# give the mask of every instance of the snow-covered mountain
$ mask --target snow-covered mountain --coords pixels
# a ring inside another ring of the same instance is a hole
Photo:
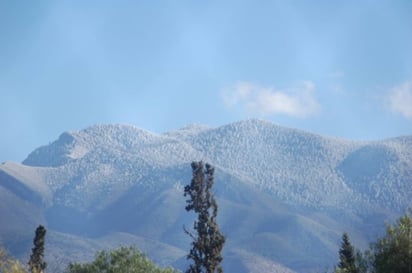
[[[166,134],[156,134],[135,127],[123,125],[98,125],[76,132],[65,132],[54,142],[33,151],[22,164],[7,162],[0,164],[0,216],[0,240],[17,253],[22,249],[30,250],[31,235],[36,225],[43,222],[50,230],[49,259],[92,257],[96,249],[111,247],[120,243],[133,242],[161,264],[184,265],[190,242],[182,230],[182,225],[190,226],[195,216],[184,212],[183,186],[191,181],[190,161],[204,160],[216,166],[215,191],[220,208],[219,223],[227,238],[225,266],[228,272],[304,272],[323,269],[336,262],[339,240],[343,231],[348,231],[361,248],[383,230],[383,221],[394,219],[412,205],[412,136],[369,142],[359,142],[326,137],[280,126],[261,120],[247,120],[215,128],[193,125]]]

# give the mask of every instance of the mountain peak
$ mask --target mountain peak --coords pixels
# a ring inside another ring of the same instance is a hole
[[[50,167],[59,166],[65,164],[71,159],[70,151],[74,146],[76,142],[76,136],[69,132],[65,132],[60,135],[58,139],[52,143],[48,145],[40,147],[33,151],[23,162],[24,165],[33,166],[52,166]],[[79,154],[76,155],[79,156]]]
[[[37,166],[45,166],[54,167],[63,165],[71,161],[82,158],[85,155],[92,149],[110,147],[111,149],[122,150],[134,149],[139,146],[147,144],[160,137],[153,133],[130,125],[112,124],[100,124],[91,126],[79,131],[67,132],[62,133],[57,140],[48,145],[42,146],[33,151],[23,162],[24,165]]]

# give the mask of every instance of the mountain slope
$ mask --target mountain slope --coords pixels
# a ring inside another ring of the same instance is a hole
[[[72,257],[71,252],[87,251],[83,241],[94,250],[107,246],[100,241],[109,235],[112,246],[127,241],[120,238],[144,238],[145,242],[133,239],[157,261],[164,264],[184,265],[184,256],[190,245],[189,239],[182,230],[183,225],[191,227],[195,216],[184,211],[183,187],[191,181],[190,161],[205,160],[216,167],[215,191],[219,206],[219,224],[227,238],[225,267],[235,269],[239,272],[255,272],[264,270],[308,272],[321,269],[336,262],[338,246],[342,232],[347,230],[361,248],[383,230],[383,221],[392,219],[412,205],[412,137],[408,136],[373,142],[359,142],[324,137],[306,132],[282,127],[266,121],[249,120],[214,128],[196,125],[163,134],[156,134],[134,127],[122,125],[97,125],[78,132],[65,132],[54,142],[33,151],[22,164],[8,162],[0,165],[0,192],[3,202],[0,206],[1,223],[0,238],[17,253],[28,246],[18,248],[10,234],[28,233],[38,223],[46,224],[56,238],[75,237],[72,244],[59,245],[58,239],[52,239],[50,248],[66,257]],[[173,251],[151,251],[156,244]]]

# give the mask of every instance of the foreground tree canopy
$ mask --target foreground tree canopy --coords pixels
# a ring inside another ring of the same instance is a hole
[[[87,263],[70,263],[66,270],[66,273],[137,273],[175,273],[179,272],[169,268],[161,269],[154,264],[147,256],[143,254],[133,247],[122,247],[112,251],[101,251],[97,253],[94,261]]]
[[[393,225],[387,225],[386,231],[386,235],[373,244],[372,245],[370,255],[371,265],[373,268],[375,273],[412,273],[412,218],[409,212],[397,220],[397,222]]]
[[[349,272],[354,273],[412,273],[412,219],[410,212],[399,218],[393,225],[388,224],[386,228],[386,232],[384,236],[380,238],[375,242],[371,244],[370,248],[365,251],[364,256],[358,251],[355,256],[354,250],[349,241],[349,236],[345,233],[343,234],[341,247],[339,251],[340,260],[335,271],[337,273]]]

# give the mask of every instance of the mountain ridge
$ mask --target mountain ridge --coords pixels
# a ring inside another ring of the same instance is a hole
[[[185,252],[190,243],[181,229],[182,225],[191,226],[194,217],[184,211],[183,187],[191,181],[190,162],[203,160],[216,167],[215,191],[220,207],[219,223],[228,237],[226,253],[231,257],[225,267],[236,268],[235,264],[245,258],[238,272],[252,272],[260,267],[256,262],[253,270],[253,260],[281,265],[284,271],[308,272],[312,269],[331,265],[336,257],[340,235],[343,230],[350,231],[362,247],[383,229],[378,223],[395,218],[411,205],[412,191],[410,185],[412,174],[412,135],[376,141],[355,141],[329,137],[284,127],[263,120],[248,120],[212,128],[202,125],[190,125],[174,131],[158,134],[128,125],[95,125],[82,130],[62,133],[56,141],[35,150],[20,164],[7,162],[0,165],[0,196],[6,202],[0,208],[0,215],[17,215],[10,225],[27,234],[37,223],[31,218],[24,226],[25,218],[31,210],[26,204],[33,196],[33,213],[54,232],[77,236],[89,241],[116,232],[122,232],[178,249]],[[159,262],[175,260],[177,266],[182,266],[181,256],[153,258]],[[25,187],[25,196],[31,197],[25,201],[14,185]],[[7,238],[12,228],[2,228],[0,238]],[[319,249],[307,254],[307,248],[312,245]],[[69,256],[70,249],[55,250]],[[82,242],[76,240],[73,249]]]

